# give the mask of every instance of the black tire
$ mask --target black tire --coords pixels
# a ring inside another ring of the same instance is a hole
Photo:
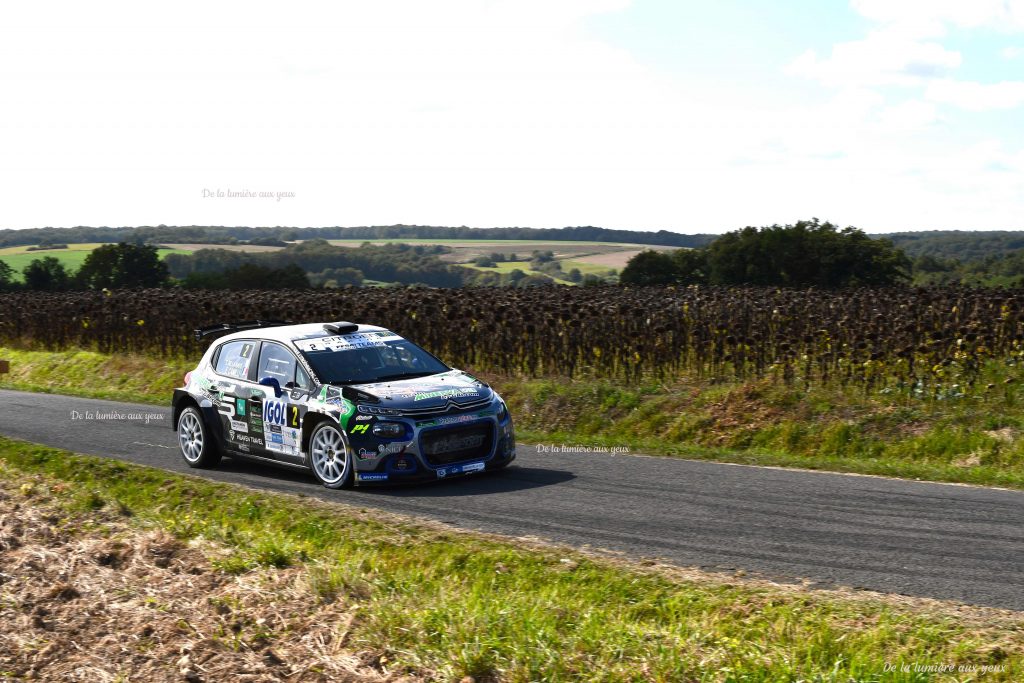
[[[354,455],[344,434],[332,422],[324,421],[315,427],[310,437],[309,448],[310,468],[317,479],[324,486],[331,489],[351,488],[354,480]]]
[[[221,460],[221,454],[204,422],[200,411],[193,406],[187,406],[179,415],[177,428],[179,449],[186,464],[193,468],[209,468],[214,466]]]

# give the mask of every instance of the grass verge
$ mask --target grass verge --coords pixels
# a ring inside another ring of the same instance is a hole
[[[158,359],[131,354],[103,354],[91,351],[32,351],[0,347],[0,359],[10,360],[10,374],[0,375],[0,388],[49,393],[56,393],[120,401],[168,405],[174,388],[182,385],[185,373],[194,368],[196,363],[194,359]]]
[[[989,609],[958,607],[939,602],[813,591],[693,573],[686,579],[557,548],[527,545],[410,521],[392,515],[278,495],[0,438],[0,477],[15,484],[30,505],[32,496],[43,495],[62,512],[49,523],[59,526],[90,512],[110,510],[140,527],[158,530],[187,543],[211,543],[225,549],[214,562],[219,572],[245,576],[253,572],[302,568],[320,601],[341,601],[351,617],[333,626],[346,631],[345,645],[356,651],[373,651],[392,673],[441,680],[460,679],[524,681],[834,681],[1019,680],[1024,671],[1024,614]],[[949,675],[921,674],[925,666],[953,666]]]
[[[673,383],[630,386],[599,379],[528,379],[490,376],[485,372],[476,373],[492,382],[509,404],[521,439],[533,443],[600,446],[638,452],[745,464],[783,466],[1024,489],[1024,384],[1008,369],[993,365],[982,376],[975,391],[952,391],[925,397],[889,394],[837,387],[802,389],[769,380],[713,383],[703,380],[680,380]],[[194,365],[194,359],[163,360],[131,355],[106,355],[84,351],[44,352],[0,348],[0,358],[11,359],[11,375],[0,375],[0,387],[167,405],[171,392]]]
[[[500,386],[525,441],[561,445],[591,445],[637,452],[746,464],[779,466],[1019,488],[1024,488],[1024,399],[1020,383],[1003,384],[1001,376],[990,376],[979,384],[996,388],[953,396],[919,398],[832,388],[799,389],[767,380],[710,384],[705,381],[679,381],[673,384],[626,387],[614,382],[594,380],[573,383],[546,379],[513,381]]]

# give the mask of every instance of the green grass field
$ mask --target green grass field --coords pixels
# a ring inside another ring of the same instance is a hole
[[[589,263],[580,260],[572,259],[566,259],[561,261],[563,271],[568,272],[575,268],[579,270],[584,275],[591,274],[601,277],[605,277],[611,275],[618,270],[607,266]]]
[[[607,277],[611,275],[613,270],[607,267],[564,258],[561,262],[564,276],[555,278],[545,273],[530,270],[530,261],[516,261],[496,262],[496,267],[486,267],[478,266],[468,263],[459,265],[483,272],[494,272],[502,274],[508,274],[517,269],[522,271],[528,275],[540,275],[552,279],[559,284],[570,285],[578,284],[568,280],[568,273],[574,268],[579,269],[582,275],[592,274],[601,277]]]
[[[345,505],[265,492],[0,438],[0,480],[19,505],[54,510],[55,532],[71,538],[81,530],[102,528],[103,514],[143,529],[164,531],[199,547],[227,548],[215,555],[214,568],[224,580],[258,571],[302,572],[307,586],[326,602],[337,601],[356,618],[338,624],[348,649],[377,653],[389,671],[435,681],[457,681],[468,675],[479,681],[608,681],[807,682],[968,680],[1015,681],[1024,673],[1024,617],[1016,613],[846,591],[813,591],[724,575],[637,564],[537,543],[514,542]],[[903,664],[988,668],[982,678],[934,677],[898,673]],[[240,624],[236,631],[206,634],[215,647],[234,647],[259,635],[255,625]],[[135,647],[139,640],[128,637],[124,647]]]
[[[59,249],[35,251],[28,251],[28,245],[0,249],[0,259],[8,264],[15,272],[15,281],[23,282],[22,270],[34,260],[50,256],[57,258],[69,271],[78,270],[90,252],[102,245],[102,243],[81,243],[79,244],[69,244],[67,249]],[[186,254],[191,252],[177,249],[159,249],[158,253],[161,258],[171,253]]]

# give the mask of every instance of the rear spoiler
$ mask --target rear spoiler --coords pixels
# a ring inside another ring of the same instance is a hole
[[[244,330],[282,326],[292,324],[291,321],[287,321],[272,319],[258,320],[225,323],[194,329],[194,336],[197,341],[201,341],[207,337],[215,335],[221,335]]]

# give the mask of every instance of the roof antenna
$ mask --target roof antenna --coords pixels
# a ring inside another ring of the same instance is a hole
[[[323,325],[323,329],[328,332],[334,334],[346,334],[358,331],[359,325],[354,323],[343,321],[338,322],[330,323],[326,323]]]

